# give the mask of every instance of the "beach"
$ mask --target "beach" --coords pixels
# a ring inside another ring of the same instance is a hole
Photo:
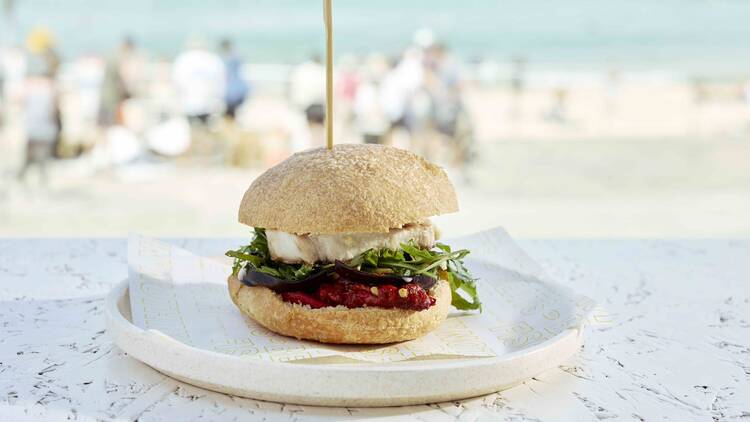
[[[499,225],[520,237],[680,237],[741,236],[750,234],[750,174],[750,105],[740,96],[742,84],[719,82],[707,88],[714,95],[696,103],[690,81],[624,74],[614,89],[604,76],[578,80],[562,72],[556,80],[569,80],[563,119],[550,119],[548,114],[560,85],[545,83],[540,75],[518,99],[507,86],[470,81],[465,92],[466,104],[475,125],[477,159],[463,172],[442,159],[458,189],[462,212],[438,218],[448,237]],[[10,236],[79,236],[122,236],[133,230],[156,236],[241,236],[248,229],[236,223],[236,207],[246,186],[267,166],[293,152],[292,144],[279,143],[279,127],[285,120],[278,117],[292,112],[283,96],[276,94],[271,83],[249,102],[247,112],[261,142],[273,143],[276,152],[272,162],[249,168],[195,165],[184,161],[136,165],[100,170],[93,169],[90,158],[63,160],[52,165],[52,184],[43,190],[28,189],[16,183],[13,176],[23,154],[22,131],[8,118],[2,132],[4,180],[0,196],[0,234]]]
[[[507,87],[472,84],[466,91],[466,102],[476,126],[478,159],[464,173],[444,162],[457,187],[461,203],[461,213],[436,218],[448,237],[498,225],[521,237],[726,237],[750,235],[750,174],[750,106],[740,97],[727,96],[724,82],[714,86],[717,97],[696,104],[688,81],[626,78],[618,84],[616,97],[608,96],[608,87],[601,78],[570,84],[564,121],[546,118],[556,87],[537,84],[524,92],[517,115],[512,115],[513,94]],[[155,236],[241,236],[248,230],[236,222],[236,207],[246,186],[264,169],[196,165],[184,162],[134,165],[102,171],[93,170],[85,159],[65,160],[54,164],[52,186],[42,190],[26,189],[11,178],[23,152],[19,130],[9,123],[3,130],[5,181],[0,192],[0,234],[8,236],[80,236],[122,236],[133,230]],[[249,113],[276,114],[290,112],[283,98],[270,91],[251,100]],[[276,134],[272,120],[261,119],[260,133]],[[277,161],[293,151],[290,146],[278,146]],[[614,107],[608,110],[606,101],[613,101]]]
[[[568,238],[613,237],[738,237],[750,235],[750,178],[746,173],[750,142],[661,141],[626,142],[605,140],[598,143],[585,141],[569,142],[524,141],[497,143],[485,150],[486,156],[472,173],[476,181],[468,185],[457,173],[450,173],[459,194],[461,212],[434,219],[448,237],[480,230],[493,226],[502,226],[518,237]],[[134,167],[117,173],[61,178],[46,192],[27,192],[18,185],[6,190],[0,200],[0,233],[8,236],[119,237],[133,231],[159,237],[243,237],[250,229],[237,223],[237,207],[244,191],[259,170],[170,166]],[[73,173],[59,167],[58,172]]]
[[[613,1],[606,5],[580,0],[572,7],[539,0],[527,3],[477,1],[459,8],[447,1],[401,4],[390,0],[376,6],[362,2],[341,3],[336,9],[336,97],[334,113],[335,143],[375,141],[413,150],[444,166],[459,192],[462,212],[436,218],[448,237],[499,225],[520,237],[731,237],[750,235],[750,61],[747,39],[750,29],[741,18],[750,5],[732,1],[709,5],[696,1],[680,2],[680,19],[673,19],[675,2],[662,3]],[[5,92],[0,105],[0,236],[122,236],[132,231],[158,236],[242,236],[248,229],[236,223],[236,207],[245,188],[259,173],[297,151],[321,144],[310,107],[319,105],[319,98],[298,105],[294,94],[311,89],[315,98],[320,68],[314,57],[322,45],[323,33],[319,5],[293,0],[245,5],[227,0],[207,5],[135,0],[127,11],[107,0],[81,15],[85,3],[21,2],[6,26],[1,46],[7,46]],[[47,27],[48,43],[60,61],[54,77],[59,103],[64,158],[49,164],[49,184],[18,180],[26,152],[23,101],[22,35],[40,25]],[[218,40],[225,37],[233,42],[237,76],[249,85],[248,97],[230,120],[221,107],[193,115],[184,109],[174,74],[178,57],[193,50],[215,55],[207,60],[218,62]],[[102,121],[102,92],[117,60],[128,92],[110,104],[109,121]],[[372,89],[370,104],[399,109],[400,115],[385,120],[383,109],[370,125],[355,93]],[[436,111],[443,103],[460,110],[451,127],[437,129]],[[402,78],[389,93],[410,93],[383,102],[385,86],[393,74]],[[418,120],[412,113],[426,96],[432,101]],[[314,69],[295,89],[295,77],[305,65]],[[403,85],[418,66],[414,87]],[[376,137],[366,126],[378,126]]]

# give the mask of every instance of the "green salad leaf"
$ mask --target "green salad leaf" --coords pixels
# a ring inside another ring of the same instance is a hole
[[[226,256],[234,258],[233,268],[233,275],[237,276],[241,268],[245,265],[251,266],[253,270],[268,274],[275,277],[286,280],[298,281],[307,277],[323,267],[322,266],[306,264],[288,264],[272,260],[268,247],[266,235],[264,229],[255,229],[255,235],[251,243],[238,249],[226,252]]]
[[[481,310],[481,305],[476,288],[476,280],[463,263],[463,258],[469,254],[468,250],[453,251],[448,245],[437,243],[434,249],[424,249],[417,246],[414,242],[402,243],[400,249],[370,249],[344,263],[361,271],[402,276],[404,277],[422,275],[436,278],[442,273],[449,283],[452,291],[452,305],[460,310]],[[321,271],[332,271],[334,264],[290,264],[271,260],[265,229],[255,228],[254,237],[250,244],[227,252],[227,256],[234,258],[233,275],[237,276],[240,270],[246,266],[251,270],[261,272],[284,280],[299,281]]]

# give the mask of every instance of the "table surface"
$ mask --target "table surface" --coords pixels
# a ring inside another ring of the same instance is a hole
[[[385,417],[399,420],[462,421],[506,419],[516,421],[670,420],[681,421],[750,420],[750,240],[523,240],[518,243],[556,279],[594,298],[610,312],[613,323],[588,329],[584,350],[565,365],[501,393],[458,402],[380,409],[311,407],[257,401],[215,393],[172,380],[122,353],[104,331],[104,296],[113,285],[126,277],[125,239],[1,239],[0,244],[0,420],[94,420],[109,419],[134,420],[319,420]],[[170,241],[198,254],[217,255],[239,242],[228,239],[174,240]]]

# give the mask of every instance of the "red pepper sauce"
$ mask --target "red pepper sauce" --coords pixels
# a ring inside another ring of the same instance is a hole
[[[424,310],[435,304],[435,298],[431,297],[422,287],[415,283],[408,283],[398,286],[387,284],[375,286],[352,282],[347,280],[340,279],[333,282],[320,283],[313,291],[293,291],[281,293],[282,299],[288,302],[309,306],[314,309],[330,306],[337,306],[342,305],[348,308],[370,307],[393,308],[412,310]]]

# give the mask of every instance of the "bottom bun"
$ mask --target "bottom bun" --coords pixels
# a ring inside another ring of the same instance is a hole
[[[442,279],[438,281],[431,291],[431,295],[436,299],[436,303],[426,310],[421,311],[367,307],[349,309],[342,306],[313,309],[308,306],[283,301],[280,295],[265,287],[243,285],[235,276],[230,276],[228,280],[229,293],[233,301],[241,311],[263,326],[274,332],[288,336],[328,343],[353,344],[378,344],[398,342],[418,338],[435,329],[446,318],[451,306],[451,292],[448,282]]]

